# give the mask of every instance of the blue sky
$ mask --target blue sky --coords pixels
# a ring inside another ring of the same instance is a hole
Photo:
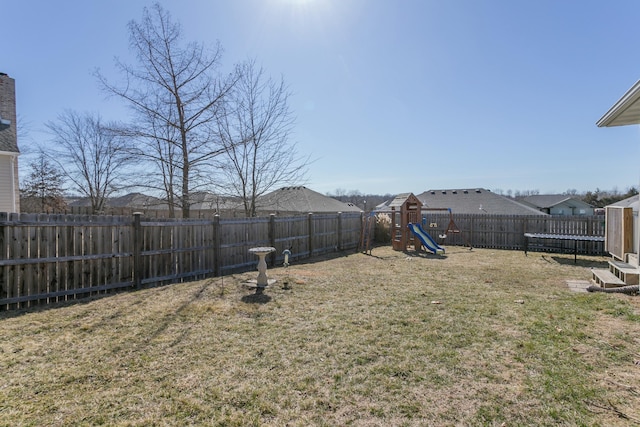
[[[254,58],[275,78],[283,76],[293,94],[289,103],[297,118],[293,139],[300,153],[312,157],[307,187],[323,193],[335,193],[337,189],[372,194],[419,193],[428,189],[478,188],[507,191],[537,190],[543,193],[616,189],[623,191],[639,183],[640,133],[639,127],[599,128],[594,124],[640,77],[637,24],[640,13],[640,1],[530,0],[163,0],[159,1],[183,27],[186,39],[211,44],[219,40],[225,51],[222,64],[229,69],[243,59]],[[105,98],[91,72],[98,67],[109,79],[116,79],[114,57],[129,63],[127,22],[141,19],[143,7],[152,5],[148,0],[24,0],[2,3],[0,70],[16,80],[19,123],[27,131],[19,141],[23,171],[29,158],[29,147],[48,140],[43,125],[66,109],[99,112],[104,119],[127,119],[127,110],[116,100]]]

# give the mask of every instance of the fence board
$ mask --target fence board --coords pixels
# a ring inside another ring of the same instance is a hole
[[[446,245],[462,245],[469,243],[472,247],[498,249],[521,250],[524,244],[524,233],[564,234],[604,236],[605,227],[604,218],[597,216],[521,216],[478,214],[458,214],[453,216],[454,221],[462,233],[449,233],[445,239],[440,238],[445,232],[449,223],[449,214],[441,213],[429,214],[424,217],[425,229],[438,243]],[[578,254],[585,254],[600,255],[604,254],[604,245],[600,242],[578,242]],[[573,249],[573,243],[565,241],[554,240],[549,242],[548,252],[557,249]],[[430,224],[437,224],[437,227],[429,227]]]
[[[141,217],[138,223],[135,216],[37,215],[0,213],[0,310],[13,309],[39,304],[53,303],[97,293],[107,293],[117,289],[141,285],[165,284],[252,269],[257,266],[257,258],[249,252],[250,247],[273,246],[277,250],[268,258],[271,265],[282,263],[285,248],[291,251],[290,262],[337,250],[357,249],[362,225],[362,214],[312,214],[299,216],[237,219],[216,217],[212,219],[182,220]],[[430,214],[424,228],[440,243],[447,245],[464,245],[500,249],[522,249],[525,232],[590,235],[604,235],[604,220],[599,217],[523,217],[487,215],[454,215],[454,220],[461,233],[450,233],[442,240],[450,220],[448,214]],[[591,254],[602,253],[602,248],[590,242],[580,242],[578,253]]]

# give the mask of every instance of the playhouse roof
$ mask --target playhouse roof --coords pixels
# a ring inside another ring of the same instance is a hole
[[[412,193],[402,193],[399,194],[387,204],[383,204],[388,208],[399,208],[408,201],[413,201],[411,202],[422,204],[422,202]]]
[[[640,79],[605,113],[603,117],[599,119],[596,123],[598,127],[603,127],[620,126],[636,124],[640,124]]]

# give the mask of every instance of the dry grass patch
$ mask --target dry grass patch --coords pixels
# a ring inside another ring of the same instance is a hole
[[[280,280],[259,299],[243,283],[257,274],[252,273],[115,295],[47,310],[4,314],[0,319],[0,365],[4,374],[0,390],[0,425],[289,425],[293,426],[324,425],[386,426],[393,425],[626,425],[640,418],[640,355],[640,311],[636,297],[570,292],[564,280],[590,278],[589,267],[605,262],[605,258],[583,258],[574,266],[572,256],[531,254],[450,247],[446,257],[396,252],[386,247],[373,249],[373,256],[357,254],[269,270],[270,276]]]

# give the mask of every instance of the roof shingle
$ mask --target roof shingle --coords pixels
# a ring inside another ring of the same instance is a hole
[[[354,212],[363,212],[360,208],[350,203],[345,203],[319,193],[302,186],[285,187],[262,196],[257,199],[256,204],[257,210],[262,212],[269,211],[273,212],[302,213]]]
[[[488,214],[511,215],[548,215],[532,207],[528,206],[506,197],[491,192],[485,189],[447,189],[443,190],[429,190],[417,195],[417,197],[423,204],[423,210],[428,210],[429,208],[440,209],[451,209],[452,213],[463,214]],[[388,208],[389,202],[384,206],[379,206],[377,210],[384,210]]]

